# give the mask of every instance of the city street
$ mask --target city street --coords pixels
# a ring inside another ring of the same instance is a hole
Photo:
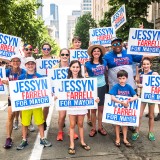
[[[84,123],[85,133],[85,140],[88,145],[90,145],[91,149],[90,151],[86,151],[80,147],[80,143],[79,140],[75,140],[75,144],[76,154],[72,156],[68,154],[69,141],[68,130],[69,126],[68,115],[66,121],[66,126],[64,129],[65,136],[63,141],[56,141],[57,131],[58,133],[57,121],[58,117],[58,113],[53,107],[53,112],[50,108],[50,114],[48,118],[48,128],[46,132],[48,140],[52,142],[53,146],[49,148],[43,148],[39,143],[39,138],[38,134],[37,127],[35,132],[29,133],[28,138],[29,145],[23,150],[19,151],[16,150],[16,146],[20,144],[22,136],[21,133],[21,127],[19,124],[19,130],[13,130],[13,136],[12,136],[14,143],[12,148],[8,150],[4,149],[3,146],[5,142],[6,136],[6,130],[5,130],[7,115],[7,109],[3,110],[0,110],[0,115],[1,119],[0,124],[0,145],[1,143],[0,152],[0,159],[9,160],[19,160],[23,159],[24,160],[53,159],[55,160],[62,159],[91,160],[107,160],[105,159],[112,160],[118,159],[127,160],[159,160],[160,154],[160,138],[159,134],[160,128],[159,121],[155,123],[155,130],[156,142],[150,142],[147,137],[148,125],[147,120],[149,119],[143,116],[143,121],[140,134],[140,138],[135,142],[130,140],[131,134],[130,130],[128,133],[128,138],[133,145],[133,148],[126,148],[121,140],[121,147],[117,148],[114,144],[115,135],[114,133],[114,129],[113,125],[109,124],[104,124],[105,129],[107,130],[108,134],[107,136],[101,136],[98,132],[95,137],[91,138],[88,135],[91,128],[86,122],[86,118]],[[156,110],[157,112],[157,105]],[[77,131],[77,126],[76,129]]]

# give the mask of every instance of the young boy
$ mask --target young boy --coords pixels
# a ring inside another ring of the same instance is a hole
[[[48,147],[52,146],[51,142],[50,142],[45,138],[44,137],[44,127],[43,122],[44,124],[44,118],[42,108],[37,108],[35,109],[31,109],[22,111],[22,134],[23,138],[20,145],[18,147],[17,145],[17,150],[21,150],[28,145],[27,138],[26,140],[28,126],[30,125],[32,114],[33,114],[35,122],[36,125],[38,126],[40,134],[40,144],[46,146],[44,147]],[[41,75],[35,72],[36,64],[36,62],[34,58],[32,57],[27,57],[25,61],[25,66],[27,71],[26,71],[27,73],[22,75],[18,78],[19,80],[28,79],[38,78],[42,77]]]
[[[137,99],[138,98],[135,91],[134,90],[129,84],[126,84],[128,77],[128,73],[124,70],[120,70],[117,74],[118,81],[119,83],[113,86],[113,87],[109,92],[109,93],[111,96],[112,101],[117,102],[115,103],[119,103],[125,107],[128,107],[129,106],[129,102],[131,102]],[[124,143],[126,147],[130,147],[132,146],[130,142],[127,139],[127,130],[128,130],[127,126],[123,126],[122,128],[123,136],[123,143]],[[119,125],[115,125],[115,129],[116,135],[115,145],[118,147],[120,147],[120,127]],[[132,97],[127,101],[122,101],[118,99],[115,97],[116,95],[127,96]]]

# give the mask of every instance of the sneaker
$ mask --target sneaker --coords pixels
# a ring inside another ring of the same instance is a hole
[[[47,123],[45,122],[43,123],[44,127],[44,132],[47,128]]]
[[[22,140],[19,146],[17,146],[17,150],[23,150],[24,148],[24,146],[25,148],[28,144],[27,140]]]
[[[139,133],[136,132],[132,134],[132,140],[135,141],[139,138]]]
[[[40,144],[43,145],[45,146],[43,147],[51,147],[52,146],[51,142],[49,142],[45,137],[44,139],[40,139]]]
[[[8,138],[7,137],[6,142],[4,146],[5,149],[7,149],[11,148],[13,143],[11,138]]]
[[[18,121],[16,120],[13,125],[13,129],[16,130],[19,128],[18,125]]]
[[[131,126],[128,126],[128,128],[131,132],[135,132],[135,127]]]
[[[151,132],[149,132],[148,137],[150,141],[155,141],[155,137],[153,133]]]
[[[154,121],[159,121],[160,119],[160,113],[158,113],[156,117],[155,116]]]
[[[31,125],[27,128],[31,131],[29,132],[34,132],[35,130],[35,126],[34,128],[33,124],[29,124]]]
[[[57,139],[57,141],[63,141],[63,132],[58,132]]]

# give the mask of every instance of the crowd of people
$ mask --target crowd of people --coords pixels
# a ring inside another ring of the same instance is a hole
[[[104,136],[108,134],[102,124],[102,119],[105,97],[105,93],[110,93],[112,100],[123,105],[123,106],[128,107],[129,102],[135,101],[138,97],[136,92],[138,88],[142,89],[142,75],[157,75],[158,73],[151,69],[152,65],[151,61],[152,57],[150,58],[139,55],[135,55],[127,54],[127,44],[123,45],[122,39],[116,37],[112,39],[110,48],[99,45],[90,45],[87,52],[91,59],[84,64],[85,74],[86,75],[82,76],[80,62],[77,60],[70,61],[70,50],[66,48],[61,49],[59,55],[60,62],[54,68],[69,67],[67,79],[72,79],[90,77],[97,79],[97,90],[98,96],[96,100],[98,104],[98,109],[75,111],[76,110],[68,111],[64,110],[58,111],[59,115],[57,129],[58,127],[57,141],[63,141],[65,122],[66,114],[68,114],[70,126],[68,130],[68,133],[70,137],[70,142],[68,152],[70,154],[76,154],[74,140],[80,138],[81,147],[87,151],[91,149],[84,139],[84,131],[83,124],[85,115],[87,115],[87,122],[92,128],[89,134],[90,138],[96,136],[97,132]],[[10,97],[8,97],[8,109],[7,128],[6,132],[7,134],[4,148],[8,149],[12,147],[12,129],[18,129],[19,121],[21,121],[22,127],[22,136],[23,138],[19,146],[17,146],[17,150],[22,150],[28,145],[27,136],[28,128],[31,132],[36,130],[35,129],[32,123],[32,117],[34,117],[34,122],[38,127],[40,134],[40,144],[48,147],[52,146],[51,142],[44,137],[44,132],[47,126],[46,120],[49,112],[49,105],[48,107],[26,110],[19,112],[12,112]],[[20,57],[17,55],[12,56],[10,62],[10,68],[6,67],[6,76],[9,80],[2,80],[3,84],[9,85],[9,81],[38,78],[43,76],[37,73],[36,72],[36,60],[32,56],[33,47],[28,44],[23,47],[24,57]],[[150,141],[155,141],[154,128],[154,111],[155,103],[148,103],[149,111],[148,115],[149,117],[149,126],[148,137]],[[53,59],[54,57],[50,54],[52,49],[50,43],[44,43],[42,46],[42,57],[39,59]],[[142,101],[140,111],[140,123],[133,133],[131,139],[135,141],[139,136],[139,132],[141,121],[146,104]],[[128,126],[122,126],[123,138],[123,142],[127,148],[132,146],[127,137]],[[115,124],[115,146],[119,147],[121,146],[120,139],[120,126]],[[72,50],[81,49],[81,37],[75,36],[72,41]],[[131,97],[129,101],[120,101],[114,96],[119,95],[123,96],[120,91],[127,91],[125,96],[130,96]],[[134,62],[141,64],[142,71],[138,71],[140,67],[138,67],[135,75],[133,71],[133,66]],[[79,135],[74,131],[77,123]],[[160,112],[156,118],[155,120],[160,120]],[[98,125],[96,125],[96,120],[98,120]],[[160,104],[159,109],[160,111]]]

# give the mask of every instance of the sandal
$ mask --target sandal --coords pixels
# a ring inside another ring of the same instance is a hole
[[[75,149],[73,148],[68,148],[68,154],[73,155],[75,154]]]
[[[116,147],[120,147],[121,146],[120,142],[116,142],[115,140],[115,145]]]
[[[91,129],[91,130],[89,134],[90,137],[94,137],[97,133],[98,132],[94,129]]]
[[[132,144],[130,142],[124,143],[126,142],[123,142],[126,147],[132,147]]]
[[[89,146],[86,144],[82,145],[81,143],[81,147],[87,151],[89,151],[91,149],[90,146]]]
[[[100,128],[102,129],[98,129],[98,131],[101,135],[106,136],[107,134],[107,133],[104,128]]]

